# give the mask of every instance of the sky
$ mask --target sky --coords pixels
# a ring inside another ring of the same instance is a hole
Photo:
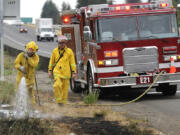
[[[42,8],[44,4],[47,1],[45,0],[20,0],[21,4],[20,5],[20,16],[23,17],[33,17],[33,19],[39,18],[41,14],[42,10]],[[56,5],[59,10],[61,9],[62,2],[65,1],[65,2],[70,4],[71,8],[74,9],[76,5],[76,1],[78,0],[52,0]]]

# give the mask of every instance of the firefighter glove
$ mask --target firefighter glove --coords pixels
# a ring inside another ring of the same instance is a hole
[[[20,66],[19,69],[22,73],[26,74],[26,70],[24,66]]]
[[[24,56],[27,60],[29,57],[26,51],[24,54]]]

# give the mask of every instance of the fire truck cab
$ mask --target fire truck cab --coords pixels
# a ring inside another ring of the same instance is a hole
[[[149,3],[133,3],[110,5],[107,4],[91,5],[74,10],[62,12],[62,18],[63,22],[62,27],[62,33],[68,37],[69,41],[68,47],[72,48],[75,54],[77,65],[78,78],[74,80],[71,80],[71,89],[76,92],[77,92],[85,88],[90,92],[97,88],[101,89],[110,87],[145,88],[149,86],[161,71],[164,71],[157,82],[154,85],[157,91],[161,92],[165,95],[175,95],[177,90],[177,85],[180,81],[180,42],[177,23],[177,16],[176,9],[172,7],[172,0],[156,0]],[[171,66],[175,67],[175,71],[170,72]]]

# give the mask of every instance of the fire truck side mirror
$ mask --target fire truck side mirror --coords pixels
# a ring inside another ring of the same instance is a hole
[[[92,33],[89,26],[84,26],[84,31],[83,32],[84,36],[84,40],[87,41],[93,40],[92,39]]]

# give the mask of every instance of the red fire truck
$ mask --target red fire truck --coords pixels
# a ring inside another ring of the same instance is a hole
[[[68,45],[74,52],[76,57],[78,77],[77,79],[71,81],[71,89],[76,92],[81,90],[82,87],[91,92],[96,88],[102,89],[110,87],[112,92],[114,87],[118,87],[120,92],[122,88],[148,88],[153,81],[161,71],[164,71],[154,86],[158,92],[161,92],[165,95],[175,95],[177,90],[177,85],[180,81],[180,42],[177,23],[177,16],[176,9],[173,8],[171,0],[158,0],[147,3],[133,3],[110,5],[107,4],[91,5],[74,10],[62,12],[62,18],[63,22],[62,27],[62,33],[68,37],[69,41]],[[171,66],[175,66],[176,70],[175,72],[170,72]]]

